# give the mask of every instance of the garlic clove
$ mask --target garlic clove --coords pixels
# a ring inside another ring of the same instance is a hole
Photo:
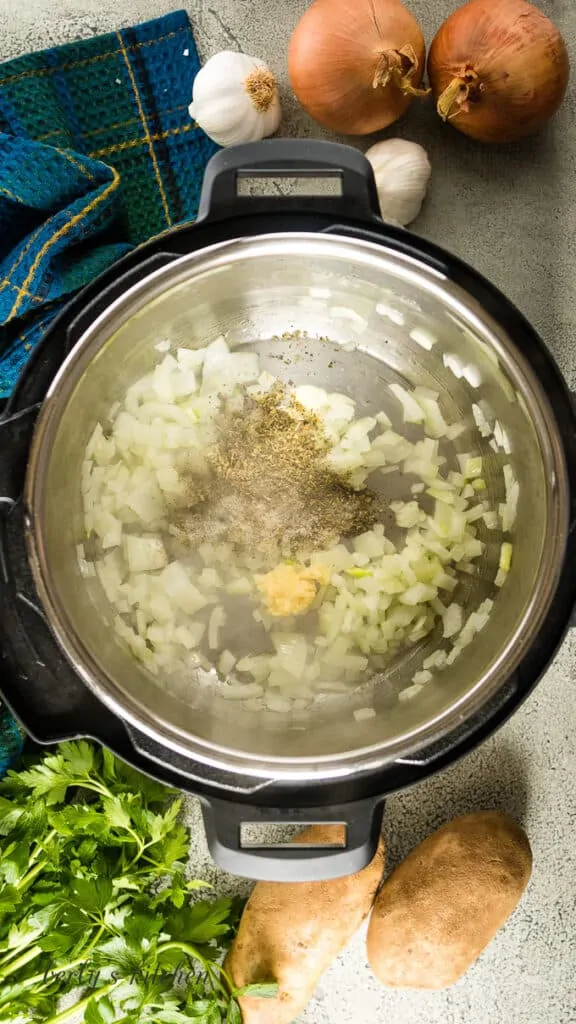
[[[279,126],[282,114],[276,79],[272,72],[263,61],[234,51],[223,51],[210,58],[194,79],[192,102],[189,107],[189,114],[211,139],[223,147],[258,140],[273,134]]]
[[[378,195],[382,219],[395,221],[404,226],[415,220],[421,209],[431,176],[431,168],[427,153],[419,144],[401,139],[388,139],[374,145],[365,154],[373,169]]]

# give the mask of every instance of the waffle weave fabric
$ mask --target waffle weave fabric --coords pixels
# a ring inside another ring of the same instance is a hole
[[[191,121],[187,110],[199,61],[190,22],[185,11],[179,11],[128,29],[28,55],[0,65],[0,399],[9,396],[31,351],[43,337],[51,322],[70,297],[130,249],[177,224],[196,218],[205,165],[218,147]]]

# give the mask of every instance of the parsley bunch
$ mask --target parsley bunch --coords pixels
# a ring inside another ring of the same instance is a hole
[[[0,782],[0,1022],[61,1024],[72,1019],[101,1024],[242,1024],[237,997],[249,991],[252,996],[272,997],[277,986],[264,984],[237,991],[220,964],[235,933],[241,910],[240,901],[228,899],[190,900],[190,894],[207,883],[185,878],[189,839],[186,828],[178,821],[181,802],[170,789],[134,771],[107,751],[83,741],[67,743]]]

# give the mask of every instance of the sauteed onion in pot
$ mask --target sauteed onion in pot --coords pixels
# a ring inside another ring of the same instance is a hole
[[[224,697],[244,702],[249,708],[286,712],[348,692],[381,671],[400,652],[439,630],[443,639],[400,698],[412,698],[444,665],[451,664],[489,619],[493,595],[465,614],[456,597],[460,580],[480,572],[487,537],[513,529],[519,488],[510,461],[502,467],[506,500],[494,509],[484,499],[483,458],[470,452],[456,456],[453,443],[465,427],[446,423],[437,393],[392,382],[383,397],[408,427],[400,434],[385,411],[363,417],[350,397],[308,385],[288,385],[261,369],[255,352],[230,351],[223,337],[201,349],[163,353],[154,369],[130,388],[93,433],[86,450],[82,478],[86,537],[77,554],[82,575],[103,588],[117,635],[158,679],[183,692],[192,685],[217,686]],[[513,547],[508,539],[503,544],[497,579],[487,580],[486,595],[505,583]],[[389,500],[391,480],[401,478],[405,500]],[[502,427],[491,447],[506,452]]]

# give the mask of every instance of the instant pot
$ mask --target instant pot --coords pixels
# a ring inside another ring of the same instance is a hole
[[[210,850],[217,864],[238,875],[283,880],[334,877],[362,869],[377,850],[385,796],[422,780],[468,752],[503,723],[529,693],[551,661],[570,622],[576,594],[576,425],[570,394],[548,350],[519,312],[489,283],[458,260],[425,241],[381,221],[371,167],[358,151],[331,143],[275,140],[223,150],[207,165],[198,221],[168,232],[124,258],[75,298],[36,349],[0,422],[0,640],[2,696],[33,739],[44,745],[82,736],[101,742],[140,770],[200,797]],[[457,597],[466,612],[488,597],[495,602],[489,621],[457,659],[408,702],[397,699],[427,655],[442,642],[441,630],[395,660],[384,676],[352,696],[319,704],[296,719],[232,704],[190,683],[189,699],[168,691],[134,659],[111,628],[98,595],[80,576],[75,548],[82,539],[81,466],[88,437],[129,384],[158,361],[158,341],[199,348],[219,335],[259,352],[263,366],[287,380],[317,384],[354,397],[360,416],[382,408],[391,381],[434,388],[450,421],[464,424],[452,450],[486,456],[486,493],[494,504],[505,501],[502,467],[511,462],[519,487],[512,567],[503,588],[493,586],[503,535],[488,536],[478,575],[464,579]],[[245,823],[346,823],[347,842],[341,847],[272,846],[247,844],[242,830]],[[261,178],[330,178],[329,195],[264,194],[253,184]],[[507,441],[502,452],[478,429],[470,410],[489,406]],[[368,704],[377,712],[370,717],[353,713]]]

